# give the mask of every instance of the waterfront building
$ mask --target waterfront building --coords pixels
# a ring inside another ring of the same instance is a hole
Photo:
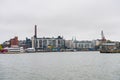
[[[26,47],[25,40],[19,40],[19,47],[23,47],[25,50]]]
[[[74,44],[73,40],[65,40],[65,48],[68,49],[74,49],[75,47],[74,48]]]
[[[74,41],[74,48],[78,51],[88,51],[95,50],[95,44],[94,40],[92,41]]]
[[[3,47],[18,47],[19,45],[18,37],[16,35],[15,37],[7,41],[3,42],[2,46],[3,44]]]
[[[32,43],[31,39],[27,38],[25,39],[27,40],[19,40],[19,47],[23,47],[24,49],[31,48],[32,48]]]
[[[35,48],[35,39],[34,35],[31,39],[32,43],[32,48]]]
[[[3,47],[10,47],[10,41],[5,41],[4,43],[3,41],[3,45],[2,43]]]
[[[31,48],[32,47],[32,43],[31,39],[27,38],[26,37],[25,43],[27,48]]]
[[[117,46],[115,42],[110,42],[112,43],[102,43],[101,48],[103,50],[110,50],[117,49]]]
[[[101,44],[100,47],[100,52],[103,53],[120,53],[120,42],[114,41],[109,41],[111,42],[106,42]]]
[[[55,51],[53,50],[58,51],[60,51],[60,49],[63,49],[65,45],[65,39],[64,41],[63,37],[59,36],[57,38],[51,37],[53,38],[42,37],[44,38],[38,38],[32,37],[32,48],[34,48],[38,51],[39,50],[51,51]]]
[[[116,42],[104,42],[106,43],[102,43],[100,46],[100,52],[103,53],[109,53],[118,52],[119,50],[119,49]]]
[[[65,45],[66,49],[73,49],[79,51],[90,51],[97,50],[96,47],[97,43],[98,45],[97,40],[87,41],[89,40],[84,40],[80,41],[76,40],[65,40]]]
[[[19,43],[18,38],[16,35],[14,38],[10,39],[10,47],[18,47]]]

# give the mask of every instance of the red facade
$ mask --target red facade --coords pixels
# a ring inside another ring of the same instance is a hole
[[[11,48],[13,46],[18,46],[19,43],[18,38],[19,37],[16,37],[10,40],[10,44]]]

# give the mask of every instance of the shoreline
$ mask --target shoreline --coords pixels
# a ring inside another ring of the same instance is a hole
[[[35,52],[12,52],[0,53],[1,54],[26,54],[35,53],[33,54],[42,53],[54,53],[56,52],[48,51],[37,51]],[[55,51],[58,53],[62,53],[65,52],[65,53],[69,52],[73,53],[74,52],[100,52],[98,51],[59,51],[61,52],[57,51],[59,52]]]

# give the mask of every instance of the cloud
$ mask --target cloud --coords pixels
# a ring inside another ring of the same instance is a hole
[[[7,32],[10,36],[10,37],[14,36],[12,33],[12,32],[22,38],[33,35],[34,25],[37,24],[38,26],[38,34],[40,37],[47,36],[51,36],[49,37],[60,35],[66,36],[64,37],[71,40],[72,36],[76,36],[79,39],[93,39],[100,38],[100,31],[103,30],[105,31],[107,37],[111,39],[113,39],[120,40],[117,36],[119,36],[119,31],[118,29],[120,25],[119,23],[120,19],[120,4],[119,6],[120,1],[118,0],[0,0],[0,23],[1,33],[6,34]],[[5,37],[2,41],[6,39]]]

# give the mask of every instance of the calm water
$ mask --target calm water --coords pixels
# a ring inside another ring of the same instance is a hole
[[[0,54],[0,80],[120,80],[120,54],[101,54],[98,52],[66,52],[58,53],[60,52],[54,53],[50,52],[52,53],[40,53],[34,54],[36,53],[20,54]]]

